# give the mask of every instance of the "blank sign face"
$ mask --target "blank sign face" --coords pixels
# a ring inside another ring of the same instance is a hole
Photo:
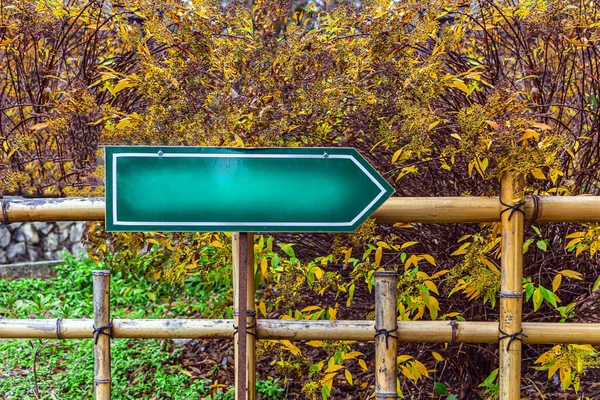
[[[107,188],[106,193],[107,215],[106,225],[107,231],[166,231],[341,232],[353,231],[393,193],[393,188],[352,148],[278,148],[256,149],[195,147],[106,147]]]

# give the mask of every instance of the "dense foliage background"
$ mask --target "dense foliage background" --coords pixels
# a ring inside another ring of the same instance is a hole
[[[256,0],[250,8],[245,2],[189,1],[133,1],[121,4],[104,1],[1,1],[0,5],[0,189],[2,193],[36,196],[103,195],[102,144],[145,144],[223,146],[355,146],[396,189],[399,196],[498,195],[500,175],[512,169],[526,178],[525,195],[550,196],[600,194],[600,136],[598,132],[600,5],[595,1],[540,0],[536,1],[370,1],[297,4],[279,0]],[[498,224],[377,226],[369,221],[353,235],[257,236],[256,251],[259,310],[263,316],[322,319],[370,317],[371,308],[372,272],[382,267],[400,271],[398,309],[402,319],[435,319],[498,320],[499,261],[501,243]],[[525,226],[525,321],[598,322],[600,226],[532,223]],[[105,234],[101,225],[92,224],[87,231],[91,256],[109,260],[115,268],[135,268],[155,278],[181,283],[188,275],[229,274],[229,241],[225,234]],[[498,346],[405,344],[401,346],[399,387],[409,397],[452,394],[460,398],[494,397]],[[296,396],[343,398],[344,391],[365,397],[372,392],[372,376],[360,373],[372,359],[372,349],[355,344],[267,342],[261,348],[277,355],[272,361],[281,376],[296,383]],[[593,398],[600,395],[597,350],[590,346],[525,346],[522,388],[531,397],[562,390]]]

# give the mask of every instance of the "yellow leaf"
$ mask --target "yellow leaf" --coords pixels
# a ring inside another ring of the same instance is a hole
[[[324,271],[319,267],[316,266],[312,269],[314,273],[317,280],[321,280],[324,274]]]
[[[39,130],[44,129],[48,127],[47,123],[39,123],[34,125],[29,129],[35,130]]]
[[[391,250],[391,248],[387,243],[382,241],[378,241],[376,244],[377,246],[382,247],[386,249]]]
[[[421,255],[425,260],[431,264],[431,265],[436,266],[436,264],[435,260],[431,255],[427,254],[422,254],[424,255]]]
[[[436,121],[432,123],[428,126],[428,130],[431,130],[437,126],[441,121],[439,120],[437,121]]]
[[[341,369],[346,368],[342,365],[340,365],[334,364],[330,366],[323,372],[328,373],[335,372],[340,370]]]
[[[546,178],[545,174],[543,172],[540,168],[534,168],[532,172],[533,177],[540,180],[545,180]]]
[[[539,139],[539,134],[537,131],[530,129],[526,129],[523,135],[517,140],[518,142],[527,140],[528,139],[535,139],[537,142]]]
[[[323,341],[315,340],[311,341],[306,342],[307,345],[314,347],[321,347],[323,345]]]
[[[338,373],[329,373],[331,374],[327,374],[322,380],[322,382],[330,391],[333,383],[333,380],[337,374]]]
[[[592,256],[593,257],[600,247],[600,240],[595,240],[597,241],[593,241],[590,245],[590,256]]]
[[[568,270],[563,270],[559,272],[562,275],[571,278],[571,279],[582,280],[582,274],[576,271],[570,270],[566,269]]]
[[[280,341],[291,353],[297,356],[300,356],[301,354],[301,353],[300,349],[289,341],[287,340],[284,340]]]
[[[194,376],[188,371],[183,369],[182,368],[181,373],[191,378]]]
[[[137,48],[139,52],[145,55],[150,56],[150,52],[148,48],[148,46],[147,48],[144,42],[144,44],[140,43],[139,42]]]
[[[152,293],[148,292],[146,294],[148,298],[152,301],[155,301],[156,300],[156,296]]]
[[[432,352],[432,356],[433,356],[435,360],[439,361],[443,361],[444,360],[443,356],[442,356],[438,353],[434,351]]]
[[[392,226],[395,228],[405,228],[414,229],[414,226],[409,223],[397,223]]]
[[[572,345],[573,347],[586,351],[591,352],[589,353],[594,354],[596,351],[593,346],[586,344],[582,345]]]
[[[242,139],[236,134],[234,136],[235,142],[238,147],[244,147],[244,144]]]
[[[465,83],[461,80],[459,79],[455,79],[449,84],[448,85],[449,87],[453,87],[458,89],[465,93],[465,94],[469,95],[471,91],[469,89]]]
[[[267,317],[267,312],[265,303],[262,301],[260,301],[259,305],[259,309],[261,313],[262,313],[265,318]]]
[[[534,290],[533,297],[534,310],[537,311],[538,308],[540,307],[543,300],[543,296],[539,287]]]
[[[261,273],[262,277],[266,278],[268,275],[268,263],[266,257],[263,257],[261,260],[260,264],[261,266]]]
[[[366,364],[364,360],[360,359],[358,360],[359,366],[364,370],[362,371],[367,371],[368,369]]]
[[[435,293],[439,295],[438,289],[437,288],[435,284],[431,281],[425,281],[424,283],[425,285],[430,291]]]
[[[375,266],[378,268],[381,262],[382,256],[382,247],[378,247],[375,254]]]
[[[428,274],[422,271],[418,271],[416,275],[417,278],[421,280],[430,280],[431,278]]]
[[[584,236],[585,236],[585,232],[581,232],[581,231],[579,232],[575,232],[566,236],[566,238],[580,238]]]
[[[134,87],[137,85],[136,84],[132,82],[127,78],[123,78],[125,79],[120,80],[114,88],[113,87],[112,94],[114,95],[123,90],[130,87]]]
[[[301,311],[304,312],[308,312],[312,311],[321,310],[321,307],[312,305],[314,306],[308,306],[302,309]]]
[[[567,367],[562,367],[564,368],[560,368],[559,372],[560,380],[563,390],[567,390],[571,384],[572,379],[571,372],[571,368]]]
[[[456,256],[464,254],[468,253],[467,252],[466,247],[469,247],[464,245],[452,253],[451,252],[451,256]],[[470,243],[466,243],[467,245]]]
[[[352,247],[348,249],[347,249],[345,254],[344,263],[348,263],[350,258],[351,258],[353,248]]]
[[[552,284],[552,291],[555,292],[558,290],[562,281],[562,276],[559,272],[553,279]]]
[[[581,242],[581,238],[576,238],[569,241],[569,242],[565,247],[565,249],[571,248],[573,246]]]
[[[535,123],[531,125],[534,127],[543,130],[550,130],[551,128],[552,127],[546,124],[540,123]]]
[[[356,351],[351,351],[353,352],[349,352],[342,356],[343,360],[354,359],[359,356],[365,355],[363,353]]]
[[[346,379],[350,385],[353,385],[352,375],[349,370],[346,369],[344,373]]]
[[[481,260],[491,271],[499,271],[498,267],[488,259],[484,255],[483,257],[482,255]]]
[[[123,119],[119,121],[119,122],[116,126],[117,129],[122,129],[135,125],[135,122],[130,118],[123,118]]]
[[[419,377],[413,374],[406,366],[402,365],[401,368],[401,373],[408,378],[414,381],[418,380]]]
[[[399,149],[393,154],[391,163],[393,164],[397,161],[403,150],[401,149]]]
[[[462,138],[459,134],[455,133],[451,134],[450,136],[459,140],[459,141],[463,139]]]
[[[404,362],[413,358],[412,356],[408,355],[401,355],[397,357],[397,363],[399,363]]]
[[[328,308],[329,314],[329,316],[331,320],[335,320],[337,315],[337,310],[334,308],[330,307]]]
[[[490,120],[486,120],[485,122],[491,127],[495,130],[500,130],[500,126],[497,122]]]
[[[407,248],[416,244],[418,244],[418,242],[414,241],[410,241],[412,242],[405,242],[400,248],[401,250]]]
[[[415,359],[414,364],[419,373],[424,376],[429,377],[429,374],[426,367],[422,363]]]
[[[417,266],[419,260],[417,256],[413,255],[411,255],[408,259],[405,264],[405,270],[406,270],[411,267],[411,265]]]
[[[434,279],[444,275],[448,273],[450,271],[446,269],[445,270],[441,270],[437,272],[431,276],[431,279]]]
[[[563,176],[564,174],[563,172],[557,169],[551,169],[550,172],[550,178],[553,184],[556,184],[556,182],[559,176]]]

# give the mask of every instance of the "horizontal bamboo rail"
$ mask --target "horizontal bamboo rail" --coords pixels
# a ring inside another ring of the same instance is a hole
[[[326,340],[373,341],[375,333],[375,321],[362,321],[340,320],[330,321],[260,319],[256,321],[258,339],[267,340]],[[111,332],[113,338],[146,338],[232,339],[234,331],[234,321],[229,319],[206,320],[178,319],[113,319]],[[443,343],[497,343],[500,336],[498,329],[498,322],[422,321],[398,321],[398,336],[400,342]],[[81,319],[0,319],[0,338],[80,339],[93,337],[93,320]],[[585,344],[600,345],[600,323],[557,323],[523,322],[523,344]]]
[[[101,221],[105,219],[105,203],[104,198],[36,198],[6,197],[2,199],[2,219],[5,224],[17,222],[80,221]]]
[[[372,216],[380,223],[470,223],[500,221],[500,213],[504,208],[499,202],[498,197],[394,197],[387,200]],[[105,204],[103,198],[28,199],[15,197],[2,198],[2,216],[4,223],[36,221],[101,221],[105,219]],[[600,196],[554,196],[550,197],[527,197],[523,208],[526,220],[532,220],[537,213],[536,221],[543,222],[600,222]]]

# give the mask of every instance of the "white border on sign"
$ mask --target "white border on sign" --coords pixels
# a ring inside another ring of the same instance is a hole
[[[118,221],[116,185],[117,179],[117,159],[121,157],[131,157],[135,158],[146,157],[159,157],[157,154],[149,153],[113,153],[112,165],[113,169],[112,173],[113,177],[112,187],[113,217],[113,225],[128,226],[144,225],[157,226],[242,226],[246,227],[261,226],[318,227],[342,227],[351,226],[364,216],[367,212],[386,192],[385,188],[378,181],[353,155],[333,154],[329,154],[326,158],[333,159],[349,159],[380,189],[379,193],[355,218],[348,222],[320,222],[316,223],[306,222],[157,222],[135,221]],[[164,154],[160,157],[177,158],[281,158],[308,159],[324,158],[324,155],[308,154],[304,155],[298,154],[206,154],[181,153]]]

